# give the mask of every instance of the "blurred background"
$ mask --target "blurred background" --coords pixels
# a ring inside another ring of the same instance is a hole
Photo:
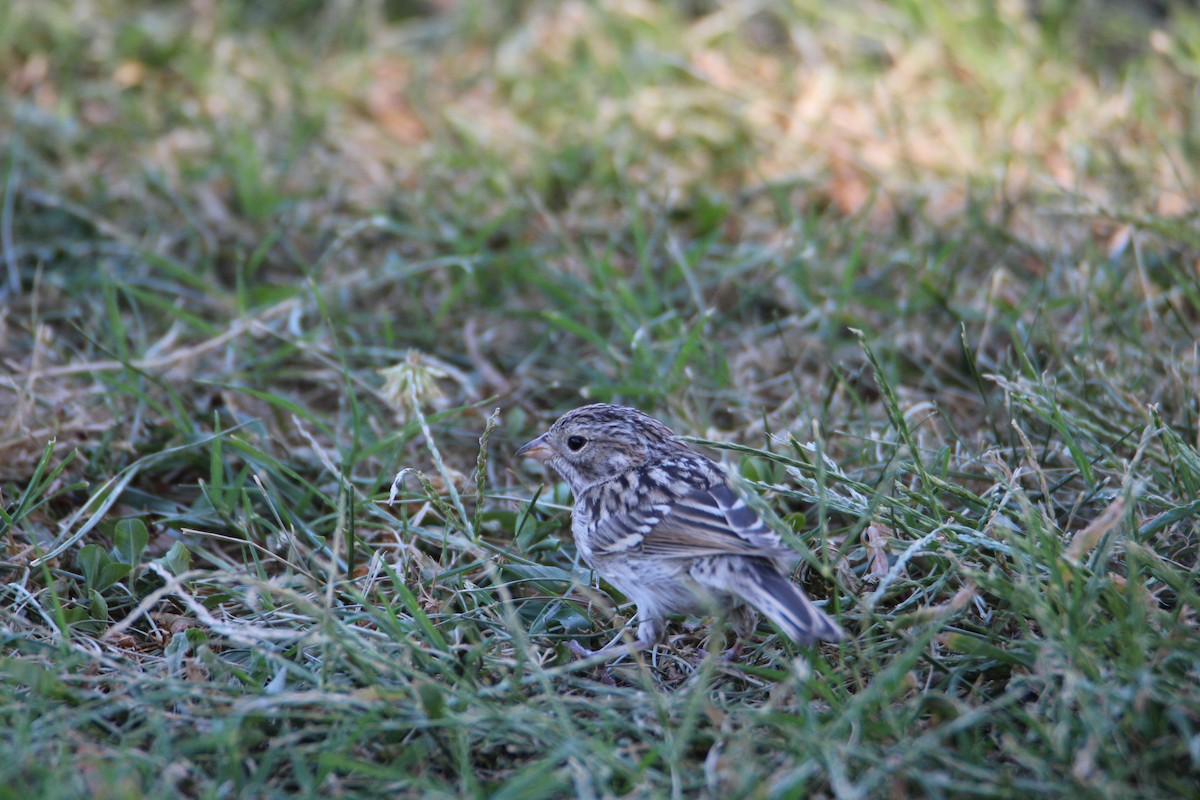
[[[1170,320],[1172,286],[1195,281],[1195,264],[1162,254],[1195,245],[1197,16],[1193,6],[1129,1],[980,3],[304,2],[286,3],[12,2],[0,10],[0,68],[4,76],[6,366],[10,468],[40,455],[42,434],[54,433],[61,449],[123,424],[154,424],[101,390],[113,370],[64,372],[65,364],[146,359],[159,377],[196,377],[255,386],[287,386],[282,395],[317,409],[345,411],[344,371],[362,369],[367,384],[412,347],[459,370],[445,387],[451,406],[506,394],[559,410],[585,397],[672,406],[696,428],[760,425],[764,411],[782,427],[863,412],[826,394],[841,379],[854,382],[865,361],[848,328],[864,330],[888,364],[909,371],[908,388],[941,391],[967,337],[986,373],[1014,360],[1013,325],[1044,331],[1051,349],[1096,345],[1097,330],[1128,337],[1130,325],[1184,345],[1193,331]],[[1141,294],[1141,311],[1090,318],[1088,297]],[[182,382],[184,402],[238,405],[255,399]],[[14,387],[38,372],[42,403]],[[1059,326],[1078,329],[1080,340],[1057,340]]]

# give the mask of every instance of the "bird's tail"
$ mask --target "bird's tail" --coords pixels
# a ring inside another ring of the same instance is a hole
[[[837,641],[846,637],[843,629],[829,616],[809,599],[802,590],[772,566],[756,564],[752,571],[757,573],[755,582],[761,590],[744,595],[744,599],[757,608],[798,644],[805,646],[812,645],[821,640]]]
[[[809,599],[802,590],[782,574],[770,558],[721,559],[724,563],[719,565],[713,564],[712,578],[717,578],[719,572],[724,580],[705,580],[709,585],[722,588],[738,596],[744,601],[757,609],[780,628],[786,635],[798,644],[808,646],[821,640],[836,641],[843,639],[846,635],[840,626]],[[693,577],[701,578],[693,571]]]

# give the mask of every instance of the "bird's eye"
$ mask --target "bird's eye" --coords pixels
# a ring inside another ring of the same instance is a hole
[[[572,451],[578,451],[587,443],[587,439],[584,436],[574,435],[568,438],[567,443],[568,448]]]

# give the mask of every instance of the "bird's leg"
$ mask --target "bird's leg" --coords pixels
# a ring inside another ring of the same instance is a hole
[[[735,661],[741,653],[746,640],[753,632],[757,626],[758,614],[754,609],[746,605],[742,605],[733,609],[730,614],[731,624],[735,637],[735,643],[723,653],[723,661],[730,663]]]
[[[662,618],[646,616],[639,614],[639,623],[636,640],[627,646],[630,652],[638,652],[652,649],[662,638],[665,631],[665,626]]]

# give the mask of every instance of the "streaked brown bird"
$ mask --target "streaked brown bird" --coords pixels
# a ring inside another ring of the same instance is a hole
[[[800,645],[843,639],[844,631],[787,578],[789,566],[799,557],[732,488],[724,469],[683,442],[664,424],[633,408],[600,403],[581,407],[564,414],[542,435],[520,448],[516,455],[544,460],[569,483],[575,498],[571,525],[575,542],[586,563],[636,604],[639,625],[633,649],[649,649],[662,639],[668,614],[728,613],[737,641],[726,657],[734,658],[755,628],[760,611]],[[617,650],[620,636],[595,653]],[[593,654],[574,641],[571,648],[578,655]]]

